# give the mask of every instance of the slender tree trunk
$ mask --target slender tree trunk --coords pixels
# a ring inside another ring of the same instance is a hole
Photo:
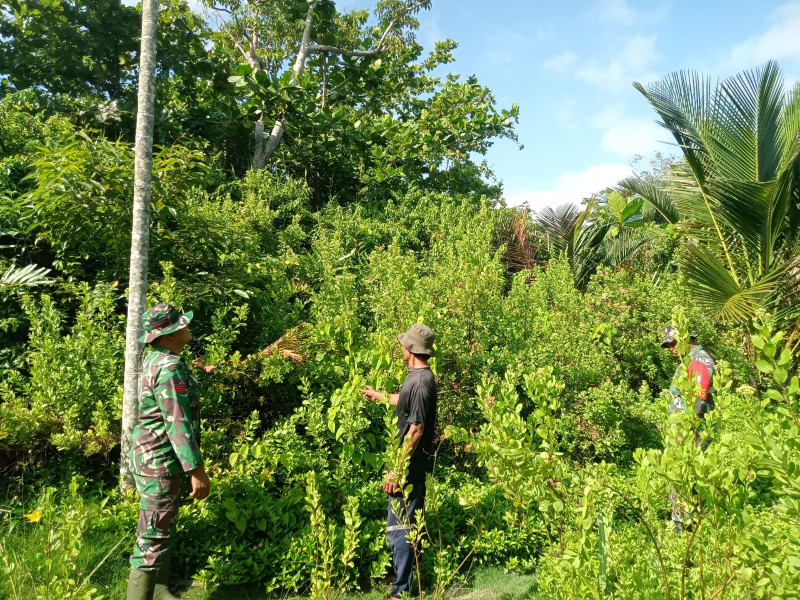
[[[141,318],[146,309],[149,232],[149,212],[151,189],[157,28],[159,0],[143,0],[137,123],[135,142],[135,167],[128,309],[126,333],[124,385],[121,443],[120,472],[120,484],[122,489],[133,488],[133,479],[128,459],[132,443],[132,433],[138,417],[138,380],[141,369],[141,358],[143,346],[138,340],[142,333]]]
[[[263,115],[255,124],[254,139],[253,170],[257,170],[262,169],[266,163],[266,159],[264,153],[264,129]]]

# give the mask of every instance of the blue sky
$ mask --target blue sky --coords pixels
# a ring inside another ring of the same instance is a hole
[[[711,0],[564,0],[560,2],[513,0],[433,0],[432,10],[420,13],[421,27],[417,38],[429,49],[436,39],[452,38],[460,43],[451,71],[465,75],[476,74],[480,82],[492,89],[500,105],[520,104],[519,136],[523,151],[507,140],[496,143],[486,159],[504,184],[509,204],[527,203],[534,209],[580,199],[611,185],[629,173],[631,159],[637,153],[649,158],[656,150],[675,155],[676,148],[663,143],[669,136],[655,124],[655,115],[643,97],[631,85],[633,81],[650,82],[674,70],[696,69],[718,79],[777,58],[788,83],[800,79],[800,0]],[[374,7],[371,0],[336,0],[339,10]]]

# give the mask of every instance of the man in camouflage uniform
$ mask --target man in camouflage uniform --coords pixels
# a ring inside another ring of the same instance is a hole
[[[689,400],[693,401],[695,414],[700,419],[704,419],[705,414],[714,409],[713,393],[714,389],[712,384],[716,366],[714,359],[701,345],[697,344],[697,335],[690,335],[689,357],[691,361],[687,369],[687,376],[692,383],[697,384],[697,397]],[[668,407],[668,413],[685,412],[687,403],[683,397],[677,383],[681,373],[682,363],[678,363],[670,388],[672,399]],[[675,326],[669,325],[662,330],[662,341],[661,346],[670,350],[675,356],[679,356],[679,352],[676,337],[678,331]],[[674,491],[670,496],[672,507],[672,518],[676,531],[681,531],[687,516],[682,505],[678,501],[677,496]],[[704,449],[712,441],[710,436],[702,437],[703,426],[701,422],[696,433],[695,442]]]
[[[698,396],[695,400],[694,405],[695,413],[698,418],[703,418],[705,414],[714,408],[712,383],[716,365],[714,359],[697,342],[697,335],[690,335],[690,350],[688,355],[691,361],[686,374],[692,382],[699,385]],[[682,398],[677,383],[682,365],[678,363],[670,389],[672,400],[668,408],[669,413],[686,411],[686,400]],[[676,337],[678,331],[676,327],[669,325],[662,330],[662,341],[661,346],[670,350],[675,356],[679,356]]]
[[[169,304],[158,304],[143,314],[144,335],[139,339],[148,345],[139,382],[139,404],[138,423],[133,432],[133,443],[130,458],[137,489],[141,498],[136,544],[130,559],[131,568],[127,596],[128,600],[175,600],[168,587],[171,536],[178,510],[182,475],[188,473],[191,477],[192,497],[199,500],[208,496],[210,485],[200,453],[200,411],[197,381],[191,374],[190,368],[180,357],[181,350],[192,338],[188,328],[193,312],[182,313]]]

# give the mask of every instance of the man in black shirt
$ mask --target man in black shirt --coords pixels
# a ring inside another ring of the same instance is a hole
[[[428,364],[429,358],[435,355],[433,345],[435,337],[431,329],[425,325],[417,323],[411,326],[409,330],[397,336],[402,348],[404,361],[408,367],[409,371],[399,393],[389,395],[389,404],[396,406],[398,444],[405,446],[410,457],[406,484],[412,486],[405,500],[396,474],[389,470],[383,484],[383,490],[389,495],[387,537],[392,551],[396,574],[392,589],[392,599],[400,598],[402,594],[410,592],[411,576],[415,560],[414,549],[407,537],[407,532],[415,520],[415,513],[424,508],[426,474],[432,472],[435,452],[433,442],[436,424],[437,396],[436,380]],[[385,400],[386,396],[368,385],[362,392],[368,400]]]

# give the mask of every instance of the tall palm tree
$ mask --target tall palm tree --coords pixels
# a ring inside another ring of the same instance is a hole
[[[159,0],[143,0],[137,122],[136,131],[132,236],[129,281],[129,292],[126,334],[124,384],[121,437],[120,484],[123,489],[132,488],[134,484],[128,463],[128,457],[132,442],[132,435],[138,412],[138,377],[141,370],[141,358],[143,346],[138,340],[142,333],[141,318],[146,309],[148,253],[149,241],[149,210],[151,189],[156,57],[156,49]]]
[[[548,207],[538,212],[534,221],[542,230],[546,248],[551,257],[565,256],[571,268],[576,286],[583,287],[597,266],[603,259],[602,244],[613,223],[587,223],[587,219],[591,214],[596,201],[592,200],[584,210],[573,204],[563,204],[554,209]]]
[[[693,72],[676,72],[651,85],[634,84],[658,113],[661,125],[671,133],[684,156],[662,180],[626,179],[619,185],[648,201],[667,222],[678,225],[685,234],[688,251],[682,265],[696,301],[726,323],[750,319],[759,308],[774,311],[784,323],[796,323],[800,310],[798,299],[798,229],[800,222],[800,83],[787,95],[777,63],[769,62],[761,68],[736,75],[712,87],[710,80]]]

